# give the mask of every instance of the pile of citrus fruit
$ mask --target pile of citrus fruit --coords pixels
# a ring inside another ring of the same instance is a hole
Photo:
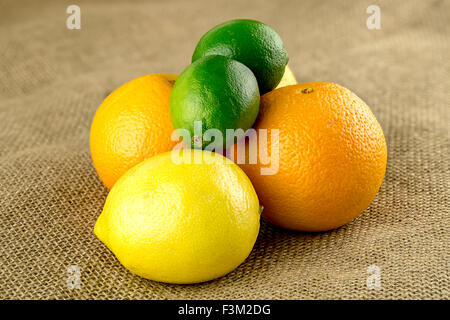
[[[110,190],[104,208],[95,225],[94,232],[116,256],[125,267],[136,274],[155,281],[185,284],[207,281],[227,274],[244,261],[250,253],[258,235],[261,216],[271,223],[287,229],[312,232],[331,230],[351,221],[364,211],[376,196],[385,174],[387,155],[385,139],[381,127],[367,105],[351,91],[334,83],[318,82],[298,84],[287,64],[289,59],[281,38],[270,26],[254,20],[232,20],[214,27],[199,40],[192,57],[192,63],[180,75],[154,74],[141,77],[124,84],[109,95],[100,106],[92,122],[90,140],[92,160],[100,178]],[[245,148],[240,161],[229,155],[239,154],[239,145]]]

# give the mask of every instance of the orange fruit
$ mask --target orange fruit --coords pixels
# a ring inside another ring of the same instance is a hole
[[[170,151],[177,142],[171,140],[171,135],[174,130],[171,123],[169,101],[171,90],[178,75],[158,74],[152,74],[137,78],[126,83],[111,93],[101,104],[94,117],[90,132],[90,149],[94,166],[100,178],[107,188],[111,189],[114,184],[127,170],[145,159],[162,152]]]
[[[382,128],[369,108],[359,97],[349,90],[337,84],[322,82],[315,82],[289,86],[274,90],[262,96],[259,117],[254,127],[257,131],[258,139],[261,135],[259,129],[268,129],[267,138],[267,158],[258,153],[257,162],[249,163],[248,144],[246,150],[246,163],[240,165],[252,181],[261,203],[264,207],[263,217],[274,224],[289,229],[314,232],[330,230],[346,224],[362,213],[369,205],[377,194],[385,174],[387,155],[387,149]],[[275,163],[264,165],[273,154],[275,159],[277,147],[279,151],[278,169]],[[271,175],[261,175],[261,169],[272,166],[276,173]],[[279,138],[272,146],[271,135],[274,129],[279,129]],[[232,148],[236,153],[236,144]],[[257,148],[261,147],[260,140]]]

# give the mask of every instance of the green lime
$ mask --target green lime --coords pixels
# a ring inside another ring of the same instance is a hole
[[[170,112],[172,123],[175,129],[186,129],[190,134],[188,142],[187,137],[182,136],[184,142],[193,147],[210,149],[214,148],[219,149],[226,148],[235,142],[236,137],[227,134],[227,129],[240,129],[244,131],[251,127],[255,121],[259,111],[260,96],[257,81],[251,70],[242,63],[220,55],[210,55],[194,62],[183,71],[175,82],[170,99]]]
[[[193,62],[202,57],[209,55],[222,55],[238,61],[244,64],[251,69],[256,76],[261,94],[263,94],[274,89],[278,84],[282,77],[289,58],[281,38],[271,27],[259,21],[243,19],[228,21],[217,26],[208,31],[200,40],[195,49],[192,59]]]

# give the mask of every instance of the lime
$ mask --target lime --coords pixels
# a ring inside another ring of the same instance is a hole
[[[208,31],[200,40],[195,49],[192,60],[195,61],[202,57],[209,55],[222,55],[239,61],[251,69],[256,76],[261,94],[263,94],[275,88],[280,81],[284,73],[285,67],[288,61],[288,56],[281,38],[271,27],[259,21],[244,19],[232,20],[221,24]]]
[[[222,149],[232,145],[237,138],[233,136],[227,138],[227,129],[241,129],[245,131],[253,125],[259,112],[259,102],[260,98],[257,81],[250,69],[238,61],[219,55],[210,55],[197,60],[183,71],[176,81],[170,97],[170,112],[172,123],[175,129],[186,129],[190,132],[189,141],[183,137],[185,143],[194,147]],[[221,133],[221,137],[207,135],[213,128]],[[200,123],[201,128],[197,129]]]
[[[244,261],[250,253],[258,235],[260,223],[259,202],[255,191],[250,181],[243,171],[230,160],[218,154],[207,151],[188,149],[180,151],[180,162],[174,162],[172,152],[163,153],[143,161],[128,171],[115,184],[108,195],[103,211],[95,224],[94,233],[115,255],[125,268],[142,277],[157,281],[183,284],[207,281],[224,275],[231,271]]]

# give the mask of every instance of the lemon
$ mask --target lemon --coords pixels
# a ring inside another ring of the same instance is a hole
[[[187,149],[175,151],[180,153],[181,157],[173,158],[173,153],[169,152],[157,155],[144,161],[132,168],[119,179],[110,191],[103,210],[94,227],[94,233],[116,256],[125,268],[142,277],[161,282],[185,284],[207,281],[225,275],[234,269],[245,260],[252,250],[259,231],[259,201],[250,180],[238,166],[223,156],[207,151]]]
[[[292,71],[289,67],[287,64],[283,76],[280,82],[277,86],[276,89],[287,86],[297,84],[297,81]]]

